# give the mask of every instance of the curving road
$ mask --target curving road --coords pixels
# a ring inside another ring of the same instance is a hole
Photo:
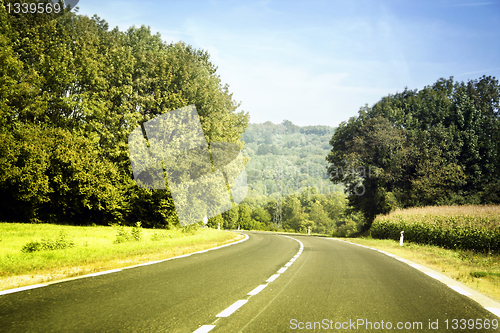
[[[379,252],[332,239],[293,235],[289,237],[274,234],[248,233],[249,239],[242,243],[173,260],[55,284],[0,296],[0,332],[274,332],[343,332],[347,331],[368,332],[404,331],[409,332],[493,332],[498,330],[478,328],[487,319],[491,326],[498,318],[476,302],[406,264]],[[475,320],[473,329],[460,330],[460,319]]]

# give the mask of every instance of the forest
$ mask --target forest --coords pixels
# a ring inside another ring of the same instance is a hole
[[[248,124],[248,114],[237,110],[240,104],[234,101],[227,85],[222,83],[208,53],[181,42],[165,44],[159,34],[153,34],[148,27],[132,27],[126,31],[112,30],[104,20],[96,16],[91,18],[70,12],[54,17],[36,13],[28,15],[7,13],[3,0],[0,6],[0,170],[0,220],[8,222],[54,223],[80,225],[105,225],[112,224],[133,225],[140,221],[144,227],[169,227],[179,225],[171,195],[168,190],[154,190],[138,187],[133,180],[127,144],[127,139],[132,130],[147,121],[169,111],[189,105],[196,106],[207,142],[228,142],[243,147],[241,136]]]

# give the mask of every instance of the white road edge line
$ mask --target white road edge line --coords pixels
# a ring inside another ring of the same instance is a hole
[[[104,271],[90,274],[84,275],[87,277],[93,277],[97,276],[104,275],[108,274],[122,271],[121,267],[120,269],[116,269]]]
[[[405,263],[414,268],[437,280],[439,280],[451,289],[465,296],[467,296],[471,299],[479,303],[484,308],[492,313],[498,317],[500,317],[500,303],[497,302],[487,297],[476,291],[472,293],[457,286],[452,285],[445,282],[446,280],[450,280],[450,278],[445,276],[444,278],[434,273],[423,270],[433,270],[423,266],[419,265],[410,261],[399,257],[391,253],[381,250],[368,247],[367,248],[374,250]],[[346,241],[342,240],[333,238],[328,238],[330,239],[339,241],[353,245],[357,244]],[[498,305],[498,307],[491,307],[491,305]]]
[[[238,300],[233,304],[217,315],[215,316],[218,317],[228,317],[246,303],[249,301],[247,300]]]
[[[497,316],[500,317],[500,308],[489,307],[485,307],[485,309],[491,312]]]
[[[438,280],[442,280],[442,277],[430,272],[424,272],[424,273],[433,278]]]
[[[457,286],[448,285],[448,287],[463,295],[469,296],[472,295],[472,294],[461,288]]]
[[[3,295],[18,292],[26,290],[34,289],[42,287],[48,286],[48,284],[38,284],[34,285],[22,287],[0,291],[0,295]]]

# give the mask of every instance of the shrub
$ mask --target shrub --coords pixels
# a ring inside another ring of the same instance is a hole
[[[181,229],[183,233],[192,234],[194,234],[198,231],[200,226],[199,223],[193,223],[195,224],[190,224],[186,226],[182,227],[182,229]]]
[[[129,233],[124,226],[120,226],[118,229],[116,238],[114,242],[116,244],[117,244],[132,240],[136,241],[140,241],[142,237],[142,231],[141,222],[136,222],[134,228],[133,226]]]
[[[122,243],[130,240],[130,234],[124,229],[126,228],[122,226],[118,228],[118,229],[116,238],[114,242],[116,244]]]
[[[26,253],[30,253],[38,251],[47,250],[57,250],[69,248],[74,247],[75,243],[71,240],[67,239],[65,235],[61,233],[59,237],[55,239],[45,238],[38,241],[32,241],[27,243],[22,247],[21,251]]]
[[[136,241],[140,241],[142,236],[142,233],[141,222],[136,222],[135,226],[133,227],[131,231],[131,235],[132,239]]]

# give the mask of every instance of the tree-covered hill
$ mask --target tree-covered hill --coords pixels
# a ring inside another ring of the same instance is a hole
[[[312,186],[316,187],[318,193],[328,193],[336,191],[335,186],[328,181],[326,157],[330,148],[329,141],[335,129],[327,126],[310,126],[300,127],[285,119],[281,124],[275,124],[268,122],[261,124],[249,124],[248,128],[242,136],[245,143],[243,154],[250,158],[246,166],[250,195],[276,195],[280,193],[285,196]]]
[[[242,227],[246,229],[283,230],[298,232],[305,232],[310,228],[312,233],[347,235],[355,234],[363,223],[362,215],[351,214],[346,211],[347,200],[341,185],[334,185],[328,179],[326,157],[330,148],[329,141],[335,129],[327,126],[298,126],[286,120],[279,124],[268,122],[261,124],[249,124],[247,131],[243,135],[244,146],[243,153],[249,160],[246,167],[249,194],[240,206],[221,215],[224,217],[219,222],[226,228]]]

